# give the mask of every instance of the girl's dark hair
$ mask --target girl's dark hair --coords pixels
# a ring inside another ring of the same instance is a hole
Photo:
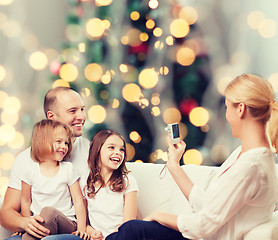
[[[113,130],[101,130],[95,135],[90,143],[89,153],[88,160],[88,165],[90,170],[89,175],[87,179],[87,184],[84,189],[88,197],[93,198],[101,188],[105,186],[105,183],[101,175],[101,165],[100,152],[102,147],[104,143],[110,136],[115,135],[119,137],[123,140],[124,148],[124,152],[125,152],[123,161],[118,169],[114,170],[113,174],[109,180],[108,184],[110,188],[113,192],[123,192],[126,188],[125,179],[129,171],[127,169],[125,164],[127,156],[126,151],[126,143],[123,137],[117,132]],[[100,183],[100,186],[97,190],[94,185],[98,182]]]

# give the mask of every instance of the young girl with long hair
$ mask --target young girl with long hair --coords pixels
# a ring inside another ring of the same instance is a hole
[[[255,74],[244,74],[234,79],[227,87],[225,92],[226,100],[226,119],[231,125],[233,137],[241,139],[241,144],[217,170],[208,187],[205,191],[194,184],[180,166],[179,162],[185,149],[185,144],[182,140],[180,146],[174,145],[169,138],[169,155],[167,167],[180,189],[191,205],[194,211],[186,215],[177,215],[160,212],[156,212],[147,217],[145,221],[133,220],[122,225],[117,233],[110,234],[105,240],[140,240],[144,239],[153,240],[180,240],[189,239],[222,240],[242,240],[245,234],[256,226],[269,220],[273,214],[275,203],[278,199],[277,194],[278,188],[273,155],[271,145],[278,153],[278,107],[273,90],[269,82]],[[269,136],[266,130],[269,121]]]
[[[84,194],[87,201],[87,206],[90,225],[87,228],[87,233],[94,239],[100,239],[104,238],[111,233],[117,230],[121,224],[129,220],[136,219],[137,209],[137,195],[138,187],[135,178],[131,175],[129,173],[125,165],[127,157],[126,148],[126,143],[123,137],[117,132],[113,130],[101,130],[95,135],[90,144],[88,163],[90,171],[84,191]]]
[[[50,230],[49,235],[73,232],[81,237],[86,237],[86,210],[81,189],[79,183],[79,177],[75,171],[71,163],[62,161],[71,155],[72,145],[71,139],[72,135],[72,130],[66,125],[54,120],[42,120],[36,124],[33,131],[31,147],[31,156],[34,161],[34,165],[22,169],[23,173],[22,185],[21,206],[22,216],[26,217],[34,215],[39,215],[44,219],[43,226]],[[38,239],[28,233],[24,233],[21,239],[25,240]]]

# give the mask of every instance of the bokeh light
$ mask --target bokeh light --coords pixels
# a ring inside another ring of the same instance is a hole
[[[179,110],[179,109],[172,107],[173,108],[169,108],[164,111],[163,115],[163,119],[166,124],[177,123],[179,123],[181,120],[181,114]]]
[[[113,99],[112,106],[113,109],[115,109],[119,107],[120,103],[118,99]]]
[[[253,11],[248,15],[247,20],[247,22],[250,28],[254,29],[258,29],[259,25],[265,18],[264,14],[262,13],[264,12],[258,11]]]
[[[0,65],[0,82],[3,81],[6,76],[6,71],[4,67],[5,66]]]
[[[106,120],[106,114],[107,116],[106,110],[103,106],[99,105],[95,105],[91,107],[90,107],[88,111],[88,118],[92,123],[97,124],[104,122],[105,118]]]
[[[132,131],[131,133],[130,131],[129,138],[135,143],[139,143],[141,141],[141,137],[137,131]]]
[[[88,37],[95,38],[100,38],[103,34],[105,30],[105,28],[104,24],[101,19],[97,18],[93,18],[88,20],[85,27]]]
[[[12,149],[20,149],[24,146],[25,140],[24,135],[21,133],[20,132],[16,132],[14,138],[9,142],[6,144]]]
[[[61,66],[59,74],[62,79],[66,81],[71,82],[75,81],[77,78],[79,73],[78,72],[78,68],[74,65],[70,63],[66,63],[68,64],[65,64]]]
[[[129,161],[133,159],[135,155],[135,149],[131,144],[127,143],[126,146],[127,157],[127,161]]]
[[[278,92],[278,73],[274,73],[272,74],[271,74],[269,78],[269,81],[272,85],[273,89],[277,94]]]
[[[42,70],[47,67],[48,61],[47,56],[42,52],[38,51],[33,53],[32,53],[29,59],[30,66],[36,70]]]
[[[276,34],[276,22],[274,20],[270,19],[266,19],[264,20],[260,23],[258,27],[258,31],[261,36],[265,38],[271,38],[275,36]]]
[[[141,89],[137,84],[133,83],[129,83],[124,86],[122,90],[122,95],[125,100],[129,102],[138,102],[140,98],[142,95]]]
[[[148,21],[147,19],[146,26],[148,29],[153,29],[155,27],[155,23],[154,20],[150,19]]]
[[[103,73],[103,69],[102,68],[99,64],[95,63],[91,63],[86,66],[84,70],[84,74],[86,78],[87,79],[92,82],[96,82],[99,81]]]
[[[14,161],[15,158],[13,154],[9,152],[5,152],[1,154],[0,155],[0,168],[4,170],[10,170]]]
[[[7,189],[9,180],[8,177],[2,176],[0,176],[0,196],[4,197],[3,196],[5,195],[6,189]]]
[[[139,12],[135,11],[133,11],[132,13],[131,11],[130,17],[133,21],[137,21],[140,17],[140,16]]]
[[[110,5],[113,1],[114,0],[95,0],[97,6],[106,6]]]
[[[184,20],[190,25],[194,24],[194,22],[195,24],[198,18],[198,14],[195,8],[191,7],[187,6],[189,7],[185,7],[181,9],[179,13],[179,17]]]
[[[184,164],[190,164],[197,165],[201,165],[203,161],[203,158],[201,152],[196,149],[190,149],[186,151],[183,156],[183,160]]]
[[[156,117],[160,115],[161,113],[161,111],[159,107],[155,106],[156,107],[152,107],[151,114],[152,112],[152,115]]]
[[[149,89],[155,87],[158,82],[158,75],[154,69],[152,69],[148,68],[141,71],[138,78],[139,78],[139,84],[144,88]]]
[[[205,108],[201,107],[197,107],[193,109],[192,109],[189,115],[190,122],[194,125],[198,127],[206,125],[209,120],[209,115],[208,111]]]
[[[173,36],[177,38],[182,38],[186,36],[189,32],[189,26],[187,22],[185,20],[181,19],[174,19],[170,25],[170,31]]]
[[[52,88],[61,87],[70,87],[70,86],[69,82],[66,81],[62,79],[57,79],[59,80],[55,80],[52,85]]]
[[[0,5],[10,5],[13,1],[14,0],[0,0]]]
[[[7,124],[14,125],[18,122],[18,113],[16,112],[9,112],[3,111],[1,114],[1,120],[3,124]]]
[[[3,110],[8,113],[17,113],[21,108],[21,104],[20,100],[16,97],[7,97],[3,102]]]
[[[5,100],[8,98],[8,94],[6,92],[2,91],[0,91],[0,108],[3,108]]]
[[[180,48],[177,52],[176,56],[177,58],[177,62],[182,65],[184,66],[188,66],[192,64],[195,60],[195,55],[194,51],[190,48],[186,47],[184,47]]]
[[[13,140],[16,134],[16,130],[15,129],[12,125],[6,124],[0,126],[0,140],[3,142],[7,143]]]

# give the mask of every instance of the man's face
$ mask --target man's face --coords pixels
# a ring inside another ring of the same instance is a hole
[[[83,128],[86,118],[85,111],[85,107],[83,101],[81,97],[77,92],[73,91],[64,91],[58,93],[56,103],[53,107],[52,116],[48,118],[50,118],[56,120],[68,125],[69,126],[73,129],[73,133],[74,137],[77,137],[82,136],[83,132]]]

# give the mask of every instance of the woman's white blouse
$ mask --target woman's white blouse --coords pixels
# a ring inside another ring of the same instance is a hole
[[[245,234],[257,225],[269,220],[274,210],[275,204],[278,198],[277,196],[278,186],[275,171],[275,166],[271,150],[263,147],[252,149],[239,155],[241,148],[239,146],[217,170],[208,187],[205,191],[194,185],[189,197],[189,202],[194,210],[193,214],[179,215],[177,221],[178,227],[183,236],[190,239],[223,240],[239,240],[243,239]]]

